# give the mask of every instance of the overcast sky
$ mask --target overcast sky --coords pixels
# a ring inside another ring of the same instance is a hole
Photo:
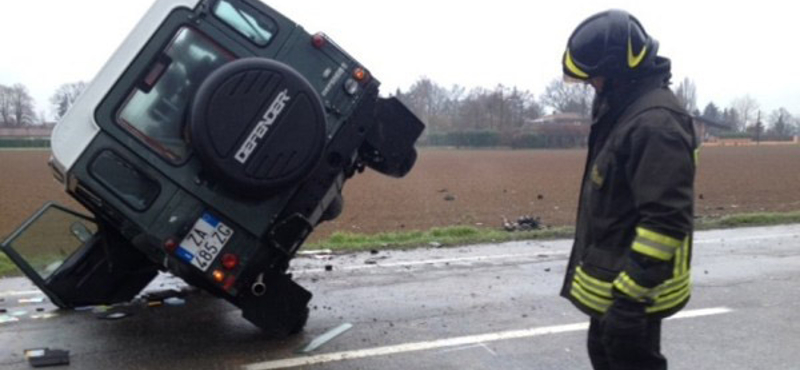
[[[302,25],[310,32],[324,31],[383,82],[383,91],[404,90],[423,75],[445,86],[457,84],[467,87],[516,86],[539,95],[550,80],[561,76],[560,60],[569,34],[579,22],[593,13],[611,8],[626,9],[638,17],[648,32],[661,42],[660,54],[672,58],[675,83],[687,76],[696,82],[700,109],[711,100],[719,106],[729,106],[733,99],[748,94],[757,100],[765,114],[780,106],[800,117],[800,75],[797,71],[800,58],[800,5],[792,1],[719,2],[687,1],[545,1],[494,0],[486,2],[418,0],[393,1],[375,0],[272,0],[267,3]],[[49,98],[60,84],[91,79],[154,1],[150,0],[4,0],[0,16],[0,84],[25,83],[38,105],[38,110],[51,111]]]

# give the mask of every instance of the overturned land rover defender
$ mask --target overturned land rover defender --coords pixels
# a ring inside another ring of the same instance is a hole
[[[425,126],[396,99],[378,97],[378,79],[322,33],[311,35],[289,19],[257,0],[160,0],[156,2],[53,131],[51,168],[68,193],[93,214],[87,217],[57,205],[47,205],[2,243],[3,250],[60,308],[115,303],[131,300],[161,271],[167,271],[240,307],[246,320],[277,336],[300,331],[306,322],[311,294],[293,281],[287,271],[290,261],[318,223],[335,218],[342,210],[341,188],[348,179],[368,167],[390,176],[403,177],[416,161],[415,143]]]

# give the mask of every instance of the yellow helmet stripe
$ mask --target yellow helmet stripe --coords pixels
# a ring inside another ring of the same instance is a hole
[[[628,44],[628,64],[631,69],[636,68],[643,60],[647,50],[647,45],[644,46],[638,55],[634,56],[633,51],[632,42],[629,37]]]
[[[569,49],[567,49],[565,55],[565,65],[569,71],[578,77],[586,79],[590,76],[580,69],[574,62],[571,56]]]

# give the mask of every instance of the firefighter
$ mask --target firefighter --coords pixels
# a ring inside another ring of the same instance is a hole
[[[670,60],[658,55],[658,42],[648,35],[637,19],[625,11],[611,10],[593,15],[581,23],[570,36],[563,58],[564,78],[590,83],[596,92],[592,108],[592,122],[587,160],[581,188],[575,238],[561,294],[591,318],[588,340],[588,351],[594,369],[667,369],[667,361],[660,351],[661,320],[684,308],[691,294],[690,262],[692,251],[693,211],[693,187],[698,144],[692,120],[668,87],[671,76]]]

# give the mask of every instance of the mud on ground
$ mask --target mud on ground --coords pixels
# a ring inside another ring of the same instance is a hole
[[[422,149],[415,169],[404,179],[391,179],[369,170],[348,182],[345,187],[345,208],[340,218],[317,229],[312,238],[319,239],[337,230],[365,233],[422,229],[440,226],[461,225],[501,227],[503,216],[513,220],[522,215],[538,216],[545,225],[571,225],[574,221],[580,180],[585,158],[584,150],[548,150],[526,151],[497,150],[481,151]],[[715,217],[728,214],[758,212],[782,212],[800,210],[800,145],[790,146],[713,147],[702,149],[696,185],[696,209],[698,215]],[[51,175],[47,162],[50,154],[46,151],[0,151],[0,236],[5,236],[48,200],[75,205]]]

